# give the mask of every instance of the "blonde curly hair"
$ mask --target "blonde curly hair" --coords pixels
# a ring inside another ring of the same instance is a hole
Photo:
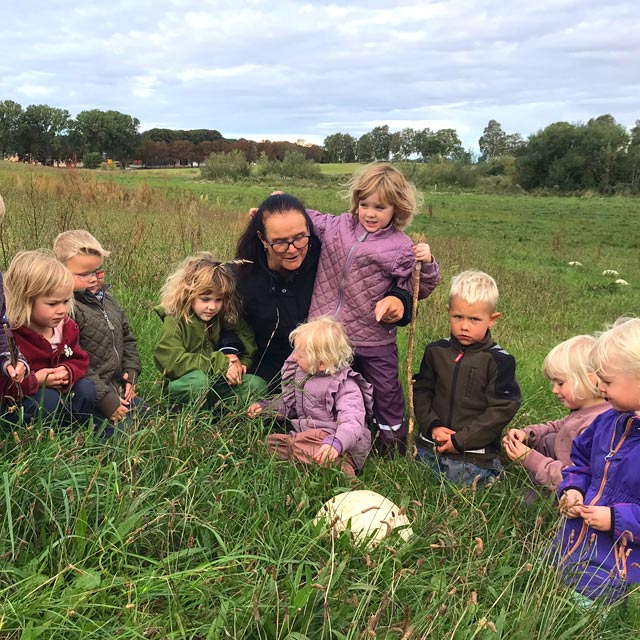
[[[293,347],[298,340],[297,349],[301,348],[309,362],[309,368],[308,373],[313,374],[318,373],[321,363],[325,365],[324,372],[333,375],[350,364],[353,359],[353,351],[345,331],[341,323],[331,316],[322,316],[298,326],[290,334],[290,342]]]
[[[166,313],[190,323],[192,314],[192,304],[197,296],[214,295],[224,298],[220,314],[223,320],[233,326],[241,316],[241,306],[236,290],[236,282],[231,264],[217,261],[210,252],[201,252],[185,259],[177,270],[167,278],[161,290],[161,305]]]

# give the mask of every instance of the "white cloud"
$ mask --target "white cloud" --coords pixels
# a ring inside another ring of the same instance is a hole
[[[50,90],[48,87],[40,85],[31,85],[25,84],[17,87],[16,88],[17,93],[25,96],[29,98],[39,98],[50,94]]]
[[[37,100],[68,109],[73,114],[88,108],[117,109],[159,126],[182,128],[216,128],[226,135],[310,140],[340,130],[357,136],[381,122],[393,128],[455,128],[466,146],[475,145],[489,119],[498,119],[506,131],[527,135],[557,120],[577,121],[610,113],[628,127],[639,117],[640,77],[636,67],[640,52],[640,5],[630,0],[548,0],[503,2],[498,0],[398,0],[334,0],[327,4],[311,0],[303,4],[290,0],[202,0],[196,5],[187,0],[113,0],[107,5],[31,0],[28,9],[10,2],[3,9],[3,37],[0,47],[0,99]]]

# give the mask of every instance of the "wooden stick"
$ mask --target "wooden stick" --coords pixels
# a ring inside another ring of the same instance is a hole
[[[407,384],[409,399],[409,416],[407,436],[407,456],[414,458],[416,453],[414,442],[414,429],[415,417],[412,372],[413,354],[418,301],[422,263],[417,261],[414,267],[413,278],[414,276],[413,289],[413,302],[408,342],[407,363]]]
[[[17,364],[17,360],[18,356],[17,351],[13,337],[11,331],[7,322],[2,323],[4,333],[7,341],[7,344],[10,360],[11,365],[15,368]]]

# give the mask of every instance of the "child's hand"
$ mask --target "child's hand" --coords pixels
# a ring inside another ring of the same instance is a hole
[[[601,531],[610,531],[612,523],[611,508],[606,506],[582,506],[581,515],[586,524],[592,528]]]
[[[226,375],[226,379],[229,384],[233,386],[241,384],[243,374],[246,373],[246,367],[241,364],[239,360],[234,361],[230,360],[228,369]]]
[[[434,442],[435,442],[438,453],[456,453],[457,451],[451,441],[451,436],[456,433],[454,430],[441,426],[439,427],[435,427],[432,431],[432,437]]]
[[[507,455],[511,460],[520,464],[524,463],[527,456],[531,449],[520,441],[516,439],[508,439],[506,436],[503,442],[505,451]]]
[[[527,434],[523,429],[510,429],[505,436],[504,441],[508,440],[515,441],[526,444],[528,439]]]
[[[124,385],[124,393],[123,400],[128,404],[130,404],[136,396],[136,385],[128,382],[128,373],[125,373],[122,378]]]
[[[398,298],[394,296],[386,296],[386,297],[377,302],[375,307],[374,314],[376,322],[383,322],[391,324],[395,323],[402,319],[404,312],[404,307],[402,301]]]
[[[125,418],[129,410],[129,408],[127,405],[121,404],[113,413],[110,417],[109,420],[115,424],[116,424]]]
[[[323,464],[335,461],[338,457],[338,451],[332,446],[328,444],[322,444],[318,451],[313,457],[314,462],[319,464]]]
[[[257,207],[251,207],[249,210],[249,218],[252,220],[257,213],[259,208]],[[282,191],[274,191],[269,195],[276,195],[283,194],[286,192]]]
[[[263,408],[261,404],[256,402],[250,405],[247,411],[248,417],[253,418],[260,414],[263,410]]]
[[[44,368],[39,370],[35,373],[36,379],[41,386],[44,385],[50,388],[60,389],[68,385],[69,381],[69,374],[65,367],[57,367],[55,368]]]
[[[418,243],[412,247],[414,253],[417,261],[421,262],[424,264],[432,263],[433,259],[431,252],[430,245],[426,243]]]
[[[584,505],[584,499],[582,494],[578,491],[574,489],[569,489],[561,496],[559,503],[559,509],[561,514],[571,519],[581,516]]]
[[[13,381],[17,383],[21,383],[23,381],[26,374],[26,367],[23,361],[18,361],[16,364],[15,369],[10,363],[7,367],[6,371],[9,378]]]

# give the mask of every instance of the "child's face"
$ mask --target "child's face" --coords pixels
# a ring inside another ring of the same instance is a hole
[[[223,297],[214,293],[207,294],[203,294],[195,297],[191,305],[193,311],[196,316],[206,323],[213,319],[221,310],[223,305]]]
[[[551,381],[553,385],[552,389],[552,393],[556,395],[558,399],[564,406],[570,410],[576,410],[582,408],[584,402],[575,398],[573,386],[570,381],[562,378],[555,378]]]
[[[305,373],[311,373],[312,365],[307,355],[306,346],[306,342],[303,338],[299,337],[294,342],[294,350],[292,354],[292,358]],[[318,363],[317,372],[323,372],[326,368],[326,364],[322,361]]]
[[[447,306],[450,324],[450,329],[451,333],[462,345],[467,346],[481,341],[485,336],[487,332],[496,322],[500,314],[496,312],[492,313],[487,304],[481,302],[470,304],[459,296],[453,296]]]
[[[611,366],[610,369],[602,371],[598,374],[599,382],[599,388],[614,408],[619,411],[638,412],[640,409],[640,378],[637,374],[631,375],[627,374],[622,366]]]
[[[394,216],[394,207],[384,202],[379,193],[375,192],[369,196],[359,200],[358,205],[358,218],[361,225],[370,233],[374,233],[389,226]]]
[[[78,290],[87,289],[94,293],[100,290],[104,284],[104,275],[103,260],[101,256],[83,254],[79,254],[66,261],[66,266],[70,270],[74,277],[74,290]]]
[[[31,316],[29,327],[37,333],[48,336],[52,335],[52,331],[68,314],[70,299],[73,291],[67,289],[60,289],[49,295],[41,295],[36,297],[32,305]]]

